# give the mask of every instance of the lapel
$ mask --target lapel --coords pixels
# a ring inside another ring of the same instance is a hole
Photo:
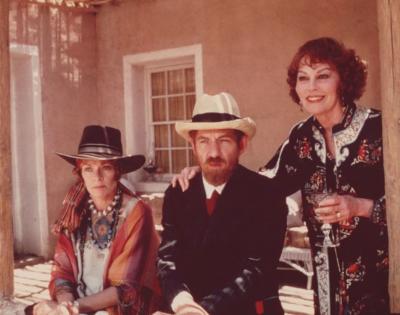
[[[207,212],[205,199],[206,199],[204,187],[201,174],[197,174],[190,184],[189,190],[183,194],[185,199],[182,210],[180,213],[180,219],[182,223],[182,228],[187,232],[183,233],[189,238],[193,246],[207,246],[211,244],[215,245],[216,243],[225,242],[231,238],[232,234],[236,234],[238,229],[244,225],[246,212],[243,211],[245,206],[242,197],[242,191],[247,188],[242,185],[246,176],[242,168],[239,164],[227,183],[221,195],[217,201],[213,214],[210,217]]]
[[[216,206],[214,211],[216,219],[220,218],[222,216],[227,213],[232,212],[240,202],[242,194],[241,195],[241,190],[245,189],[245,187],[240,187],[240,180],[243,175],[242,166],[238,165],[233,172],[230,178],[226,184],[223,191],[217,201]]]
[[[204,212],[206,215],[207,220],[206,223],[206,228],[204,231],[204,237],[203,242],[207,243],[208,241],[212,241],[216,233],[225,233],[225,231],[232,230],[228,227],[234,222],[239,222],[235,219],[240,215],[240,209],[242,202],[240,202],[241,196],[240,189],[238,189],[240,182],[241,167],[242,166],[238,165],[225,187],[217,201],[216,206],[212,215],[208,216],[204,205]]]
[[[185,194],[185,205],[183,210],[181,213],[185,225],[185,229],[188,229],[188,233],[193,236],[194,239],[199,239],[200,243],[203,236],[208,225],[209,217],[207,213],[206,204],[205,199],[206,199],[204,187],[202,182],[202,178],[201,174],[197,174],[193,179],[190,184],[189,190]]]

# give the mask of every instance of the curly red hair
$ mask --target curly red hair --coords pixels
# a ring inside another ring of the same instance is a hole
[[[365,89],[367,77],[367,67],[365,62],[357,55],[353,49],[348,49],[340,42],[332,38],[326,37],[309,40],[300,47],[289,65],[287,75],[287,82],[290,88],[289,94],[295,103],[299,104],[300,100],[296,92],[296,87],[298,71],[300,63],[305,58],[306,63],[311,65],[317,63],[327,63],[333,67],[338,72],[340,79],[338,94],[344,104],[353,102],[361,97]]]

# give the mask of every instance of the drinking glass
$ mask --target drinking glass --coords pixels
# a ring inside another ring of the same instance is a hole
[[[323,240],[317,241],[315,245],[319,247],[336,247],[340,245],[339,238],[339,228],[336,223],[334,227],[329,223],[323,223],[319,226],[323,235]],[[322,193],[315,193],[310,195],[310,201],[312,205],[312,213],[317,220],[320,221],[320,219],[315,212],[315,209],[319,207],[320,202],[321,202],[328,197],[332,197],[337,194],[333,192],[324,192]]]

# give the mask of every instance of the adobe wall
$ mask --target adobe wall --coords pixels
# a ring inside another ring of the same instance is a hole
[[[19,52],[16,61],[25,59],[24,50],[34,49],[38,51],[39,68],[38,87],[33,93],[39,94],[38,99],[42,108],[41,117],[32,118],[24,117],[34,110],[29,102],[29,95],[21,95],[31,88],[27,79],[32,74],[17,72],[30,70],[18,61],[13,76],[18,79],[16,91],[17,95],[25,97],[26,103],[19,104],[17,115],[21,121],[28,121],[32,124],[41,123],[43,132],[45,192],[49,225],[53,223],[58,216],[67,187],[74,179],[71,173],[72,167],[55,155],[56,151],[68,153],[76,152],[83,126],[92,123],[102,122],[97,100],[96,55],[96,32],[95,15],[79,12],[63,11],[44,5],[40,6],[12,0],[10,7],[10,42]],[[36,188],[32,185],[32,190],[23,196],[24,203],[21,217],[13,220],[18,219],[22,220],[25,243],[36,242],[39,216],[31,213],[33,209],[29,207],[29,201],[36,202],[39,196],[33,196]],[[29,171],[35,170],[36,165],[33,151],[23,153],[24,147],[30,144],[25,142],[42,140],[27,134],[32,140],[26,140],[19,136],[20,161],[25,161]],[[17,123],[17,134],[27,133],[28,126]],[[44,245],[51,253],[54,246],[54,238],[50,237],[50,243]],[[33,247],[21,245],[24,252],[35,251]],[[25,187],[29,187],[31,178],[24,176]],[[25,223],[27,216],[32,216]],[[40,148],[36,144],[32,148]]]
[[[322,36],[332,36],[343,41],[349,47],[354,48],[369,64],[369,77],[367,91],[360,103],[379,107],[379,66],[376,0],[297,1],[285,0],[276,1],[270,0],[201,0],[137,0],[135,1],[123,1],[119,6],[106,6],[101,9],[97,18],[98,56],[98,86],[99,104],[110,109],[109,124],[124,127],[124,114],[122,58],[126,55],[178,47],[195,44],[201,44],[203,49],[204,92],[211,93],[230,91],[238,101],[243,115],[253,117],[258,125],[258,130],[250,149],[243,158],[244,164],[253,169],[257,169],[271,157],[294,123],[305,117],[289,97],[286,81],[286,68],[292,56],[300,45],[307,40]]]
[[[14,44],[35,46],[39,49],[45,177],[48,222],[52,224],[58,215],[60,206],[68,185],[73,182],[70,166],[55,155],[56,151],[68,153],[75,152],[84,125],[95,123],[111,125],[124,129],[124,94],[122,58],[127,55],[197,44],[202,44],[204,92],[209,93],[227,91],[233,94],[240,104],[242,115],[254,118],[258,126],[257,134],[242,161],[249,168],[256,169],[268,160],[287,135],[290,128],[296,121],[305,118],[288,96],[286,81],[286,67],[299,45],[312,38],[323,36],[333,36],[343,41],[347,46],[352,47],[369,63],[369,79],[366,93],[360,103],[379,107],[380,93],[377,17],[375,0],[337,0],[333,1],[283,0],[202,0],[125,0],[119,5],[104,5],[97,15],[66,12],[58,13],[46,6],[17,5],[18,1],[13,0],[11,4],[10,21],[10,39]],[[47,247],[51,253],[54,243],[53,237]]]

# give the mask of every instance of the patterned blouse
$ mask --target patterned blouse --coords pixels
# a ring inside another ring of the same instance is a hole
[[[316,314],[388,314],[388,236],[386,220],[382,147],[381,114],[378,110],[357,107],[352,104],[345,107],[345,115],[341,123],[333,127],[335,154],[334,158],[328,155],[323,135],[325,130],[313,116],[299,123],[291,130],[289,137],[281,146],[276,154],[260,172],[273,180],[287,195],[300,189],[302,193],[303,209],[303,218],[308,228],[314,263],[314,285]],[[374,204],[371,218],[355,217],[339,224],[333,224],[333,229],[337,232],[340,243],[339,247],[325,249],[316,246],[316,242],[323,239],[324,235],[321,231],[321,226],[312,214],[312,194],[329,191],[373,200]]]

